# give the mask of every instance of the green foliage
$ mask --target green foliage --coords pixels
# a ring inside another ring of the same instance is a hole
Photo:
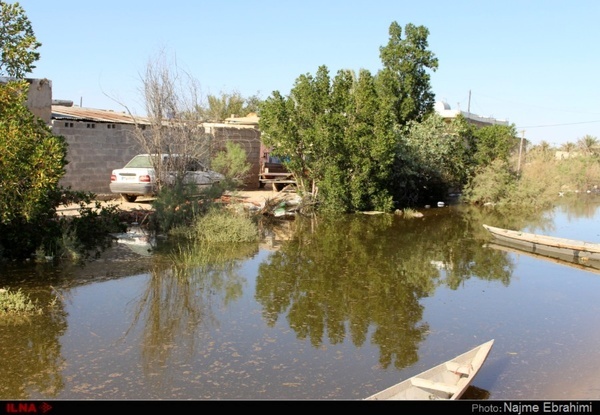
[[[194,222],[196,217],[206,212],[212,202],[212,198],[209,196],[211,189],[210,189],[198,196],[194,186],[188,186],[181,184],[173,186],[163,187],[159,192],[153,204],[154,214],[152,215],[151,228],[154,232],[168,234],[173,228],[191,226]]]
[[[507,162],[499,158],[486,166],[482,166],[463,191],[463,201],[474,204],[489,204],[503,210],[523,210],[536,211],[551,207],[555,202],[559,194],[567,192],[581,182],[581,173],[589,173],[587,185],[592,186],[600,180],[600,165],[589,158],[578,158],[574,160],[566,160],[558,161],[549,156],[550,152],[546,151],[532,151],[527,157],[519,172],[514,168],[517,164],[514,158]]]
[[[250,170],[251,166],[247,159],[247,154],[240,144],[229,141],[225,142],[225,151],[219,152],[212,161],[211,165],[212,169],[224,175],[227,180],[231,181],[234,187],[242,185]]]
[[[259,234],[257,225],[248,217],[240,215],[235,215],[225,210],[216,208],[212,208],[204,215],[197,217],[193,227],[191,237],[198,241],[213,243],[230,243],[257,242]]]
[[[411,195],[411,199],[408,204],[428,203],[445,198],[451,189],[459,189],[465,184],[473,169],[472,156],[472,144],[471,130],[461,118],[454,120],[450,123],[446,123],[438,114],[432,114],[420,122],[410,120],[401,137],[403,149],[397,153],[401,159],[397,161],[397,165],[404,164],[401,169],[399,168],[394,179],[396,183],[402,183],[404,188],[397,187],[396,200],[403,201],[407,193]],[[406,162],[407,157],[411,162]]]
[[[463,200],[471,204],[499,204],[508,199],[517,186],[517,176],[512,170],[506,161],[500,159],[496,159],[489,164],[480,167],[477,173],[465,187],[462,196]]]
[[[92,255],[97,257],[103,251],[112,245],[113,239],[111,234],[125,232],[128,226],[120,220],[119,210],[117,206],[101,206],[101,202],[96,202],[91,206],[82,200],[77,215],[69,217],[62,217],[58,220],[62,238],[55,237],[45,238],[41,248],[44,254],[59,257],[69,256],[73,260],[85,259]]]
[[[257,113],[260,106],[261,100],[258,95],[254,95],[248,98],[244,98],[238,91],[231,93],[222,92],[220,96],[214,95],[208,95],[208,103],[207,107],[197,108],[204,119],[214,122],[220,122],[231,116],[242,117],[246,116],[251,112]]]
[[[390,42],[380,50],[384,69],[375,77],[367,70],[360,70],[358,76],[350,70],[340,70],[332,81],[326,66],[319,66],[316,75],[307,74],[299,76],[287,98],[276,90],[260,107],[260,126],[263,142],[273,149],[272,154],[285,160],[286,167],[296,176],[300,193],[313,193],[322,211],[349,212],[364,210],[390,210],[393,206],[390,184],[401,187],[394,179],[400,178],[408,181],[410,175],[397,174],[394,170],[398,165],[398,151],[403,148],[397,144],[396,127],[412,120],[419,120],[432,111],[434,95],[430,91],[428,69],[437,69],[437,59],[427,49],[427,28],[410,25],[406,27],[407,38],[402,40],[400,27],[394,22],[390,28]]]
[[[0,51],[1,55],[0,64],[0,74],[5,74],[10,77],[23,78],[26,74],[31,72],[35,67],[33,63],[39,60],[40,55],[36,50],[42,45],[37,40],[32,29],[31,24],[24,11],[18,2],[11,4],[2,1],[0,4]]]
[[[16,291],[5,288],[0,289],[0,317],[13,316],[25,316],[42,313],[42,308],[36,303],[35,303],[19,289]]]
[[[318,188],[323,210],[342,212],[377,209],[386,210],[391,209],[391,199],[383,185],[387,180],[393,161],[395,145],[391,127],[393,121],[380,107],[374,80],[367,70],[361,70],[357,80],[350,71],[339,71],[335,78],[331,81],[327,68],[321,65],[315,77],[308,74],[298,78],[289,96],[285,98],[276,92],[262,107],[260,123],[264,143],[273,148],[273,154],[286,159],[286,167],[293,172],[300,184],[301,191],[306,192],[314,183]]]
[[[382,97],[387,97],[391,102],[396,121],[399,125],[403,125],[412,120],[420,120],[433,111],[435,96],[431,90],[430,81],[430,76],[427,70],[435,71],[438,67],[438,60],[432,52],[427,50],[429,30],[423,26],[416,26],[412,24],[407,24],[404,30],[406,38],[402,38],[402,28],[394,21],[389,28],[389,40],[386,46],[380,47],[380,58],[383,64],[383,69],[379,72],[378,77]]]
[[[45,239],[60,236],[58,226],[53,220],[56,215],[56,209],[63,196],[58,182],[63,177],[66,163],[67,145],[63,137],[54,136],[43,121],[37,118],[26,108],[25,103],[28,85],[24,80],[0,85],[0,146],[3,150],[0,154],[0,257],[15,259],[23,259],[29,257]]]
[[[25,106],[26,95],[28,86],[26,82],[22,81],[0,85],[0,146],[3,150],[0,156],[0,224],[6,225],[20,218],[26,221],[33,221],[40,216],[47,215],[54,201],[50,199],[50,194],[58,185],[59,180],[64,174],[64,167],[67,163],[66,159],[67,145],[63,137],[55,136],[42,120],[35,117]]]
[[[516,130],[514,125],[507,126],[501,125],[492,125],[483,127],[474,130],[476,149],[474,156],[475,163],[482,166],[486,165],[497,159],[508,161],[511,155],[515,154],[519,148],[520,141],[517,137]]]

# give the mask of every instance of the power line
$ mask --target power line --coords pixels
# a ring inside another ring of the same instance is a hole
[[[596,120],[594,121],[576,122],[572,123],[554,124],[543,125],[529,126],[519,126],[518,129],[531,128],[536,128],[551,127],[562,126],[573,125],[582,124],[599,123],[600,121],[600,120]]]

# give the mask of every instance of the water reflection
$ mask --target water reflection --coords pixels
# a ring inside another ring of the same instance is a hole
[[[188,358],[198,354],[196,339],[201,338],[203,330],[211,326],[218,326],[219,322],[213,310],[214,307],[224,307],[240,298],[245,279],[239,272],[241,261],[255,255],[258,249],[256,244],[220,245],[182,244],[163,250],[162,256],[157,258],[150,272],[150,277],[144,291],[140,296],[135,307],[134,317],[125,337],[140,324],[143,333],[142,356],[146,372],[156,374],[173,363],[169,361],[175,344],[179,345],[178,350],[187,350]]]
[[[29,397],[32,391],[37,391],[45,396],[52,398],[62,391],[65,383],[60,371],[65,363],[65,359],[62,355],[60,339],[67,329],[67,316],[58,304],[54,309],[42,315],[32,316],[24,320],[4,319],[0,325],[0,373],[2,373],[2,382],[0,382],[0,397],[4,399],[9,398],[23,399]],[[42,301],[49,301],[48,292],[38,292],[36,298]]]
[[[428,332],[428,325],[423,321],[421,299],[433,295],[437,287],[443,284],[455,289],[472,277],[509,283],[512,267],[503,254],[484,251],[481,242],[471,237],[471,224],[452,216],[461,214],[450,210],[439,215],[430,214],[425,220],[404,220],[396,216],[382,215],[355,215],[315,220],[297,220],[293,239],[274,254],[269,262],[261,264],[256,286],[256,299],[261,305],[268,324],[273,326],[283,315],[299,339],[309,338],[315,348],[327,341],[332,344],[341,343],[347,335],[358,348],[368,340],[379,347],[379,362],[384,369],[391,365],[399,369],[409,366],[418,360],[419,345]],[[372,327],[374,332],[369,340],[368,335]]]
[[[502,216],[491,210],[454,207],[428,210],[423,218],[410,220],[391,215],[349,215],[325,218],[301,218],[264,229],[269,238],[259,244],[214,246],[177,244],[163,246],[149,257],[137,257],[127,250],[81,267],[31,264],[21,267],[3,265],[0,271],[0,285],[21,288],[44,304],[57,300],[45,315],[0,325],[0,368],[5,376],[0,385],[0,399],[54,398],[181,399],[269,399],[362,398],[416,369],[427,360],[424,349],[430,336],[440,336],[438,320],[472,318],[464,327],[454,323],[452,338],[471,338],[484,302],[507,295],[505,288],[510,287],[518,265],[510,251],[489,248],[489,236],[481,223],[512,228],[560,228],[550,211],[536,216]],[[485,282],[487,299],[472,298],[458,309],[436,305],[436,298],[460,298],[480,282]],[[440,355],[457,354],[461,351],[445,350],[442,341],[431,362],[437,365]],[[113,282],[107,293],[93,293],[100,280]],[[474,386],[473,399],[488,399],[490,391]],[[130,298],[125,287],[137,275],[142,277]],[[503,327],[504,321],[495,324],[488,315],[485,327]],[[527,306],[536,299],[520,293],[510,301],[526,296]],[[596,211],[588,206],[579,208],[584,216]],[[93,302],[81,299],[83,287]],[[500,318],[510,320],[510,314],[505,310]],[[516,302],[510,306],[520,310],[524,305]],[[90,335],[92,325],[102,326]],[[506,303],[497,300],[496,308]]]

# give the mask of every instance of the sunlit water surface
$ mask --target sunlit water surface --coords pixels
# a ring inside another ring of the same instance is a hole
[[[91,266],[60,269],[51,264],[3,269],[3,285],[22,289],[41,301],[58,300],[51,312],[24,321],[0,324],[1,399],[196,399],[201,400],[248,399],[361,399],[491,339],[496,339],[492,351],[465,398],[483,399],[600,399],[600,348],[600,274],[519,253],[491,248],[482,223],[509,228],[511,219],[487,212],[448,207],[427,212],[424,218],[407,220],[397,216],[357,215],[338,221],[288,222],[261,244],[245,250],[241,258],[216,266],[184,267],[151,257],[121,256],[109,253]],[[596,198],[591,196],[571,209],[559,207],[537,220],[514,222],[522,230],[591,241],[600,241]]]

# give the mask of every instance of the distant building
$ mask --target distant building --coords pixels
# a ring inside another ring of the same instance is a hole
[[[507,126],[509,125],[508,121],[504,120],[500,120],[490,117],[483,117],[472,113],[459,110],[452,110],[449,104],[442,101],[437,101],[434,106],[435,111],[443,118],[449,122],[451,120],[456,118],[461,115],[470,123],[479,127],[494,125],[502,125]]]

